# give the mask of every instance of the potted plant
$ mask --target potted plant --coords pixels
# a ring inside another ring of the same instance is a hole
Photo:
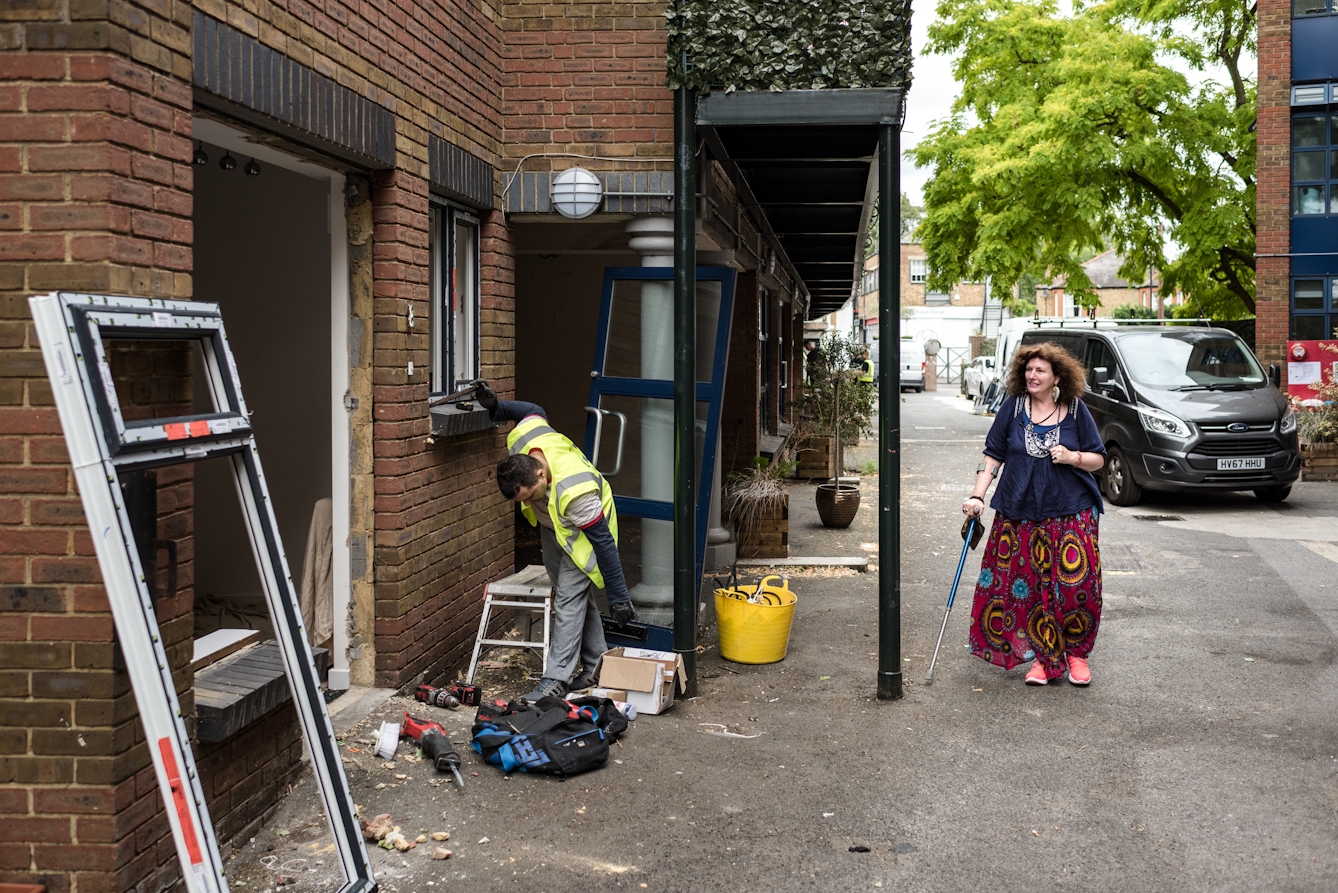
[[[865,346],[853,338],[829,334],[820,341],[821,360],[809,366],[809,380],[800,403],[800,411],[810,429],[808,451],[821,450],[812,443],[817,438],[829,438],[831,455],[829,481],[818,485],[816,498],[818,511],[824,525],[830,527],[848,527],[857,512],[860,497],[858,485],[841,482],[840,477],[844,469],[843,449],[845,445],[857,443],[861,433],[871,427],[877,396],[876,384],[859,381],[859,362]]]
[[[788,558],[788,495],[782,483],[794,471],[795,463],[779,452],[772,460],[757,455],[749,469],[730,475],[723,493],[722,512],[735,523],[738,555],[745,558]]]

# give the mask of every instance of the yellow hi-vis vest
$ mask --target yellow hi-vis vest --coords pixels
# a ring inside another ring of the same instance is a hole
[[[862,360],[862,371],[858,381],[865,382],[874,382],[874,363],[869,359]]]
[[[598,492],[607,523],[616,545],[618,537],[616,513],[611,488],[581,451],[570,439],[551,428],[541,416],[530,416],[521,420],[506,438],[510,455],[528,454],[533,449],[541,450],[552,472],[553,480],[547,491],[549,513],[557,540],[576,565],[601,589],[605,586],[592,545],[581,530],[567,527],[564,521],[565,511],[573,499],[587,493]],[[522,503],[522,513],[533,527],[538,525],[532,507]]]

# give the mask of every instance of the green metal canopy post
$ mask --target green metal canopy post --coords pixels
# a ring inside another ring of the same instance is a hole
[[[696,260],[695,219],[696,171],[695,92],[682,87],[675,91],[674,304],[674,410],[675,420],[674,481],[674,649],[683,659],[689,697],[696,695],[696,611],[697,589],[695,553],[696,534],[695,511],[696,476],[695,461],[696,375],[695,336]]]
[[[879,127],[878,182],[879,233],[878,238],[879,348],[879,605],[878,612],[879,646],[877,696],[882,701],[902,698],[900,589],[900,283],[899,124],[883,123]]]

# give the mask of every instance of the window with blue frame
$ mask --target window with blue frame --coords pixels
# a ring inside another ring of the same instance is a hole
[[[1335,12],[1335,0],[1293,0],[1293,13],[1294,17],[1325,14]]]
[[[1334,293],[1338,277],[1295,278],[1292,283],[1291,320],[1291,336],[1293,340],[1322,340],[1335,338],[1335,329],[1338,325],[1338,308],[1335,304]]]
[[[1317,215],[1338,212],[1338,116],[1319,113],[1293,115],[1291,176],[1292,184],[1292,214],[1297,215]]]

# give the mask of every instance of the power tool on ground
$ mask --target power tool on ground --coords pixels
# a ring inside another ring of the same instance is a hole
[[[402,734],[410,737],[419,743],[423,753],[439,772],[452,772],[462,789],[465,783],[459,771],[461,759],[458,753],[454,751],[443,728],[439,723],[418,719],[405,712]]]

